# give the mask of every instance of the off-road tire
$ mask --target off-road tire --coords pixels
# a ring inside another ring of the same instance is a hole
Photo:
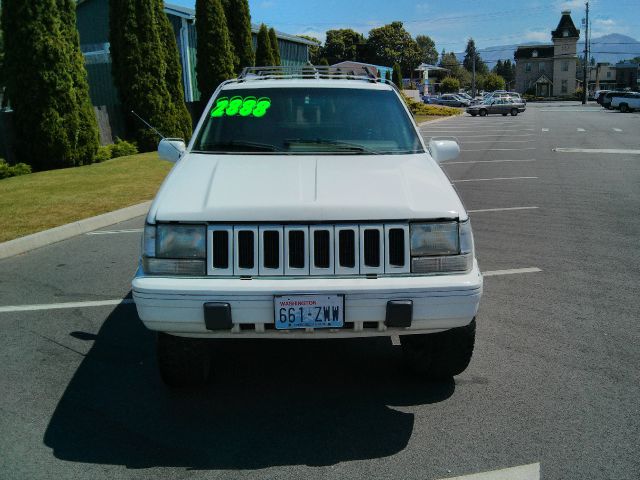
[[[156,347],[157,362],[161,378],[166,385],[172,388],[181,388],[198,386],[204,384],[209,377],[211,357],[209,351],[209,346],[205,340],[179,337],[160,332],[157,334]]]
[[[621,103],[620,106],[620,111],[623,113],[627,113],[629,110],[628,105],[625,103]]]
[[[479,112],[479,114],[482,118],[483,117],[487,115],[487,110],[483,109],[482,108]]]
[[[518,110],[514,108],[515,109],[512,109],[510,113],[511,113],[511,116],[517,116],[518,114]]]
[[[443,332],[431,334],[407,335],[400,337],[403,352],[406,363],[414,372],[431,380],[443,380],[448,379],[463,372],[468,366],[472,357],[474,347],[476,323],[474,318],[469,325],[448,330]]]

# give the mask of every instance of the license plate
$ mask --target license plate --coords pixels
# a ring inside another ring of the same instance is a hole
[[[277,330],[292,329],[315,328],[340,328],[344,326],[344,295],[298,295],[296,296],[278,296],[274,297],[275,316],[275,325]]]

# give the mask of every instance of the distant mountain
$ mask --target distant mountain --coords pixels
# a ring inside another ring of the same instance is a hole
[[[616,63],[621,60],[629,59],[640,55],[640,41],[628,36],[615,33],[596,38],[592,38],[591,43],[591,51],[597,62],[603,62]],[[488,65],[491,69],[498,60],[514,60],[514,53],[518,45],[532,44],[533,42],[520,43],[522,44],[495,46],[477,49],[481,57]],[[579,42],[578,49],[578,54],[582,55],[583,48],[583,43]],[[455,54],[461,63],[464,58],[464,53]],[[543,43],[551,43],[549,42],[540,42]]]

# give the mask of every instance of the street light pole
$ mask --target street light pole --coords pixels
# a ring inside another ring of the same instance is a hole
[[[585,35],[584,57],[583,70],[583,88],[582,103],[583,105],[587,103],[588,87],[587,73],[588,51],[588,40],[589,18],[589,3],[587,0],[586,5]]]
[[[474,99],[476,96],[476,53],[475,50],[472,59],[473,59],[472,72],[472,95]]]

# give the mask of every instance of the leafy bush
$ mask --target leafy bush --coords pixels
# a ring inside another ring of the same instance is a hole
[[[425,104],[412,99],[407,96],[403,95],[403,98],[409,109],[413,115],[440,116],[449,116],[458,115],[462,113],[461,109],[443,106]]]
[[[440,86],[443,93],[455,93],[459,91],[460,87],[460,81],[453,77],[445,77],[442,81]]]
[[[4,159],[0,159],[0,179],[29,174],[32,172],[31,166],[24,163],[19,163],[12,166],[8,165]]]
[[[111,158],[118,158],[118,157],[134,155],[138,153],[138,150],[136,145],[127,141],[116,138],[114,144],[110,146],[111,150]]]
[[[94,158],[94,162],[97,163],[101,163],[107,160],[111,159],[111,145],[106,145],[108,146],[101,146],[99,147],[95,157]]]

